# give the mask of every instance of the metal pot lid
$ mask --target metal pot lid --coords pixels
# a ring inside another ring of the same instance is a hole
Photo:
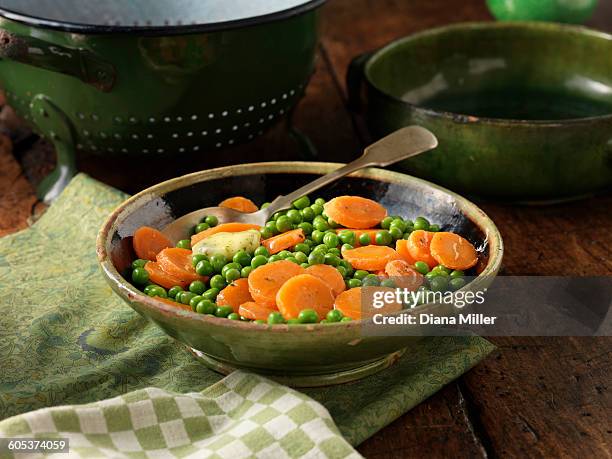
[[[250,25],[287,18],[308,11],[321,5],[326,0],[128,0],[0,0],[0,15],[6,18],[32,25],[85,33],[153,32],[173,34],[177,33],[216,30]]]

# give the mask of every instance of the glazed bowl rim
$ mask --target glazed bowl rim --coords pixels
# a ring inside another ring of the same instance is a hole
[[[337,327],[352,328],[361,326],[372,319],[329,324],[311,324],[300,326],[258,324],[237,321],[201,314],[172,306],[147,295],[137,289],[117,271],[109,255],[110,241],[109,236],[120,221],[120,217],[129,215],[130,209],[139,207],[141,202],[148,202],[151,196],[159,196],[195,183],[205,182],[209,180],[248,175],[278,173],[300,173],[323,174],[345,165],[340,163],[324,162],[277,161],[265,162],[234,165],[199,171],[164,181],[150,187],[130,197],[113,210],[100,229],[96,239],[96,251],[104,276],[115,292],[120,296],[139,303],[147,309],[181,320],[185,318],[223,327],[253,332],[259,331],[263,332],[294,333],[330,330],[338,331]],[[495,277],[501,266],[504,250],[502,237],[492,220],[478,207],[472,202],[453,192],[430,182],[406,174],[375,168],[367,168],[353,173],[349,177],[360,177],[393,184],[403,185],[407,183],[415,183],[445,193],[454,199],[458,209],[483,232],[488,243],[489,257],[485,268],[475,279],[463,288],[474,287],[485,281],[488,276]],[[410,311],[423,312],[434,307],[435,303],[420,305]],[[398,315],[401,311],[388,315]]]
[[[394,102],[410,107],[416,112],[433,117],[438,117],[470,123],[479,123],[495,125],[528,126],[540,126],[555,127],[579,124],[588,124],[594,121],[612,119],[612,113],[601,115],[558,120],[542,119],[534,120],[486,117],[479,117],[469,114],[433,109],[406,101],[392,94],[374,83],[370,75],[371,70],[379,61],[383,60],[390,51],[425,37],[466,30],[475,31],[486,29],[529,29],[546,30],[565,33],[567,32],[589,37],[602,39],[612,42],[612,34],[582,26],[551,22],[509,21],[501,22],[464,22],[428,29],[394,40],[373,52],[368,56],[363,70],[364,78],[368,85],[383,97]]]

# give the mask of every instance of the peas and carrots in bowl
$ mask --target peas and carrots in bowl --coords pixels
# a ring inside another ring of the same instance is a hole
[[[432,288],[454,289],[461,286],[461,270],[439,262],[434,266],[407,258],[409,237],[419,230],[434,234],[457,233],[474,246],[485,249],[478,252],[478,277],[463,288],[471,289],[493,278],[500,265],[503,247],[497,229],[481,210],[463,198],[427,182],[401,174],[375,169],[364,170],[339,181],[310,198],[310,203],[297,202],[294,207],[276,215],[261,228],[227,227],[211,218],[202,222],[178,244],[170,244],[158,250],[173,249],[168,255],[146,260],[135,252],[136,232],[143,227],[162,229],[175,219],[195,210],[216,205],[239,191],[256,203],[268,201],[336,168],[336,163],[290,163],[253,164],[200,172],[159,184],[129,199],[113,213],[99,234],[97,250],[104,273],[114,291],[136,310],[186,346],[209,366],[223,372],[244,368],[274,376],[285,375],[291,385],[318,385],[355,379],[383,368],[417,337],[371,337],[361,335],[360,306],[353,300],[368,289],[413,288],[430,288],[430,279],[441,278]],[[387,214],[375,227],[363,228],[348,227],[330,216],[324,207],[339,196],[357,196],[373,201],[386,209]],[[359,268],[369,257],[349,251],[368,247],[377,250],[385,247],[398,254],[398,259],[372,270]],[[261,283],[258,273],[287,265],[291,276],[279,280],[275,269],[270,283]],[[222,233],[233,234],[252,230],[246,240],[230,239],[226,245]],[[424,304],[417,307],[433,313],[440,310],[438,305]],[[302,292],[305,285],[316,294],[316,302]],[[238,249],[231,255],[224,251],[227,245]],[[464,271],[466,275],[477,272],[474,267]],[[286,285],[277,301],[278,289]],[[390,281],[403,281],[392,287]],[[412,248],[423,249],[420,242]],[[190,273],[185,278],[180,270]],[[255,286],[249,288],[251,277]],[[441,263],[446,269],[436,268]]]

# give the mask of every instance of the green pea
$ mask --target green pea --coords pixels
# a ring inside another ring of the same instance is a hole
[[[295,245],[294,250],[296,252],[302,252],[306,255],[308,255],[310,253],[310,249],[311,250],[309,245],[305,243],[299,243]]]
[[[393,240],[397,240],[402,238],[403,237],[403,233],[401,229],[396,226],[392,226],[389,231],[389,233],[393,239]]]
[[[266,321],[259,319],[258,319],[254,321],[254,323],[261,324],[266,324]]]
[[[341,255],[341,252],[339,248],[335,247],[328,249],[328,253],[335,255],[338,257]]]
[[[304,262],[306,263],[301,263],[300,266],[305,269],[309,267],[310,266],[308,262]]]
[[[203,260],[207,260],[207,258],[205,255],[201,254],[193,254],[191,257],[192,264],[194,267],[197,266],[198,263]]]
[[[326,202],[327,201],[323,198],[316,198],[314,204],[316,204],[322,206],[324,206]]]
[[[260,266],[264,265],[268,263],[268,259],[264,256],[262,255],[258,255],[254,257],[253,257],[251,261],[251,266],[254,270],[255,269]]]
[[[414,263],[414,266],[415,268],[420,274],[425,275],[429,272],[429,267],[426,262],[420,261],[418,261]]]
[[[254,252],[254,256],[260,256],[269,257],[270,255],[269,251],[268,250],[265,246],[260,246],[256,248]],[[247,265],[242,265],[245,266]]]
[[[135,284],[142,285],[146,284],[149,280],[149,274],[144,268],[138,267],[132,271],[132,280]]]
[[[464,278],[460,277],[451,278],[451,279],[449,283],[449,288],[452,290],[458,290],[466,285],[466,282]]]
[[[330,227],[326,220],[320,220],[319,221],[315,221],[313,222],[313,226],[316,230],[324,232],[328,230],[329,230]]]
[[[347,271],[345,267],[340,265],[339,264],[336,268],[340,274],[341,274],[343,278],[347,276]]]
[[[150,291],[156,287],[157,285],[158,284],[150,283],[143,288],[143,292],[148,295]]]
[[[267,322],[271,325],[282,324],[285,322],[284,318],[280,312],[273,312],[269,314]]]
[[[232,306],[218,306],[215,312],[215,316],[222,318],[226,318],[230,315],[229,314],[233,313],[233,309]]]
[[[240,276],[243,278],[247,278],[249,276],[253,269],[251,266],[246,266],[242,268],[240,272]]]
[[[359,237],[359,241],[360,245],[364,246],[372,244],[371,243],[371,239],[369,234],[367,233],[362,233]]]
[[[183,291],[183,288],[179,286],[174,286],[168,290],[168,295],[169,297],[175,299],[178,293]]]
[[[407,225],[405,221],[403,219],[399,218],[394,218],[391,222],[389,230],[393,227],[395,227],[399,228],[402,233],[406,231]]]
[[[288,319],[287,322],[288,325],[298,325],[300,324],[299,319],[295,318],[290,318],[292,319]]]
[[[263,240],[270,238],[274,236],[274,234],[272,231],[265,227],[263,227],[260,231],[261,239],[265,239]]]
[[[227,259],[224,255],[220,254],[215,254],[210,257],[210,262],[212,266],[213,270],[213,272],[220,273],[225,265],[227,264]]]
[[[199,280],[198,280],[191,282],[189,286],[189,291],[198,295],[200,295],[206,290],[206,286],[205,283]]]
[[[192,298],[196,296],[197,295],[191,292],[185,291],[180,294],[180,299],[177,298],[182,304],[189,305]]]
[[[274,221],[278,220],[278,218],[285,215],[285,213],[284,211],[281,211],[274,213],[273,217],[272,217]]]
[[[368,271],[362,270],[356,270],[353,276],[355,279],[362,280],[369,275]]]
[[[337,309],[333,309],[328,312],[326,316],[326,320],[329,322],[340,322],[343,317],[344,317],[342,312]]]
[[[340,227],[340,225],[332,219],[328,218],[328,225],[332,228],[334,229]]]
[[[242,267],[246,266],[250,266],[251,258],[251,256],[244,250],[240,250],[232,258],[233,262],[241,266]]]
[[[220,291],[220,289],[216,288],[210,288],[202,294],[203,298],[208,300],[213,301],[215,300]]]
[[[217,226],[218,222],[218,218],[216,216],[212,215],[205,217],[204,222],[205,223],[209,225],[211,227]]]
[[[268,260],[268,263],[274,263],[274,262],[282,260],[282,258],[277,254],[273,254],[275,255],[271,255]]]
[[[276,225],[276,222],[274,221],[270,221],[266,223],[264,228],[267,230],[273,235],[277,234],[279,231]]]
[[[206,223],[199,223],[195,228],[195,233],[199,233],[206,230],[210,228],[210,227],[211,226]]]
[[[439,274],[437,271],[433,271],[433,270],[425,274],[425,278],[429,281],[430,281],[434,278],[439,276]]]
[[[445,291],[448,285],[448,280],[446,277],[440,276],[435,276],[429,280],[429,284],[432,291]]]
[[[297,209],[304,209],[310,206],[310,200],[308,196],[302,196],[293,202],[293,206]]]
[[[202,276],[210,276],[214,271],[213,265],[207,260],[205,259],[200,261],[199,261],[195,267],[196,273]]]
[[[353,231],[347,230],[342,230],[338,235],[341,242],[345,244],[349,244],[354,245],[356,238],[355,234]]]
[[[343,317],[340,322],[349,322],[353,320],[349,317]]]
[[[131,265],[132,269],[143,268],[148,261],[149,260],[137,259],[133,261]]]
[[[434,224],[429,226],[429,231],[432,232],[439,232],[440,230],[440,226],[436,224]]]
[[[281,259],[285,259],[290,256],[293,256],[293,253],[287,250],[283,250],[278,253]]]
[[[322,214],[324,209],[323,206],[324,205],[316,204],[316,201],[315,204],[311,205],[310,207],[312,210],[315,216],[321,215]]]
[[[391,279],[383,279],[380,283],[380,285],[384,287],[395,288],[396,286],[395,282]]]
[[[222,268],[221,273],[221,275],[225,277],[226,272],[231,269],[235,269],[239,270],[242,269],[242,265],[239,265],[241,264],[234,262],[232,262],[227,264]]]
[[[314,212],[311,207],[307,207],[301,210],[300,209],[301,218],[302,216],[302,221],[306,221],[308,222],[313,220],[315,216]]]
[[[423,230],[427,231],[429,228],[430,224],[428,220],[423,217],[419,216],[414,221],[414,230]]]
[[[301,311],[300,312],[298,316],[298,321],[303,324],[310,323],[316,323],[320,320],[319,319],[317,312],[313,309],[305,309]]]
[[[310,235],[313,231],[313,227],[311,223],[307,222],[301,222],[303,223],[298,224],[298,228],[302,229],[303,231],[306,236]]]
[[[201,314],[205,314],[214,315],[217,307],[217,305],[213,302],[209,300],[205,299],[202,299],[196,306],[196,312],[197,312]]]
[[[192,308],[195,311],[197,307],[197,304],[204,299],[201,295],[196,295],[190,299],[189,304]]]
[[[449,273],[446,271],[437,267],[436,267],[429,273],[435,275],[445,277],[449,277]]]
[[[276,221],[276,226],[279,232],[285,232],[290,230],[294,227],[289,217],[288,217],[284,215],[279,217]]]
[[[308,258],[308,256],[303,252],[299,251],[294,253],[294,257],[298,263],[298,264],[305,263],[307,262]]]
[[[436,270],[437,270],[441,272],[444,272],[450,275],[452,272],[452,270],[442,265],[438,265],[433,269]]]
[[[290,220],[293,224],[298,224],[302,222],[303,220],[302,215],[299,210],[293,209],[292,209],[288,211],[286,215]]]
[[[221,290],[226,287],[227,283],[223,276],[219,274],[215,274],[210,280],[210,286],[219,290]]]
[[[319,322],[321,324],[325,324],[330,323],[327,319],[324,319]]]
[[[191,243],[189,239],[185,239],[177,242],[176,247],[178,248],[189,249],[187,250],[191,249]]]
[[[240,320],[240,315],[238,313],[232,312],[226,318],[230,320]]]
[[[405,234],[404,232],[403,238],[404,240],[408,240],[410,236],[411,233],[410,232],[406,232]]]
[[[389,231],[383,230],[377,232],[375,238],[376,244],[382,246],[390,245],[393,239]]]
[[[268,207],[271,203],[269,202],[264,202],[260,207],[260,209],[264,209]]]
[[[320,251],[316,250],[312,251],[308,257],[308,262],[310,265],[323,264],[324,264],[325,260],[325,254]]]
[[[162,287],[157,285],[153,285],[151,289],[149,290],[147,294],[152,297],[158,297],[167,298],[167,294],[166,290]]]
[[[317,251],[323,254],[326,254],[329,250],[329,248],[324,244],[319,244],[313,248],[312,252]]]
[[[230,283],[240,278],[241,278],[241,270],[239,270],[234,268],[226,271],[225,276],[224,276],[227,283]]]
[[[324,237],[326,233],[317,229],[316,229],[312,232],[311,237],[311,238],[315,243],[319,244],[323,242]]]
[[[450,274],[451,279],[460,278],[464,276],[465,275],[463,271],[459,270],[453,270]]]
[[[288,256],[290,257],[285,258],[285,261],[288,261],[296,264],[300,264],[297,259],[293,256]]]
[[[341,246],[341,252],[343,252],[347,250],[350,250],[354,248],[351,244],[346,243]]]
[[[330,253],[326,253],[324,259],[324,263],[335,267],[339,265],[340,261],[339,257],[337,255]]]
[[[338,246],[339,244],[339,240],[338,236],[334,233],[328,232],[329,233],[325,233],[323,238],[323,242],[326,246],[330,248],[334,248]]]
[[[391,222],[395,219],[392,218],[394,217],[388,216],[384,218],[380,223],[381,228],[384,229],[388,230],[390,227]]]
[[[349,279],[346,281],[348,289],[353,288],[361,287],[362,285],[362,281],[358,279],[352,278],[354,279]]]
[[[380,282],[377,276],[373,274],[368,274],[362,281],[362,285],[365,286],[376,286],[380,285]]]

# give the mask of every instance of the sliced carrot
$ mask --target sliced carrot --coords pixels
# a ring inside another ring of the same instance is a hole
[[[165,248],[172,247],[171,241],[159,231],[151,227],[143,226],[136,230],[133,237],[133,247],[136,254],[140,259],[155,261],[158,253]]]
[[[410,253],[408,246],[408,241],[404,239],[398,239],[396,242],[396,250],[401,257],[406,261],[412,265],[414,265],[414,264],[417,260],[414,259]]]
[[[247,278],[241,278],[234,281],[222,290],[217,297],[216,302],[219,306],[223,306],[228,305],[233,307],[235,312],[236,312],[241,304],[252,301],[253,300],[249,291],[248,282]]]
[[[327,284],[332,291],[333,295],[336,296],[343,292],[347,288],[343,277],[337,269],[332,266],[323,264],[317,264],[306,268],[306,273],[317,277]]]
[[[262,229],[259,225],[244,223],[231,222],[233,223],[226,223],[218,225],[191,236],[191,245],[194,246],[198,242],[207,238],[215,234],[222,232],[237,232],[246,231],[252,229]]]
[[[276,296],[278,291],[287,280],[295,276],[305,273],[305,269],[298,265],[292,262],[284,260],[275,262],[260,266],[251,272],[248,279],[249,290],[253,299],[259,304],[270,307],[276,307]]]
[[[372,317],[376,314],[386,314],[401,310],[404,306],[394,297],[395,290],[387,287],[379,287],[370,286],[366,287],[360,287],[347,290],[335,298],[334,308],[340,310],[344,316],[349,317],[354,320],[358,320]],[[383,301],[382,307],[376,307],[375,303]],[[389,297],[380,295],[391,295]]]
[[[219,207],[224,207],[229,208],[245,213],[250,213],[255,212],[259,210],[257,206],[254,202],[247,198],[240,196],[236,196],[223,200],[219,205]]]
[[[468,269],[474,266],[478,261],[478,255],[473,245],[468,241],[456,233],[446,232],[435,232],[431,240],[430,249],[431,255],[438,263],[451,269],[460,270]]]
[[[261,244],[266,247],[271,254],[275,254],[277,253],[295,246],[295,245],[304,241],[305,237],[304,233],[302,229],[295,229],[272,237],[262,241]]]
[[[155,299],[171,306],[177,307],[177,308],[186,310],[190,311],[194,311],[193,310],[191,306],[182,304],[167,298],[157,297],[155,297]]]
[[[262,305],[252,301],[244,303],[240,305],[238,311],[240,315],[248,319],[255,320],[267,320],[270,313],[279,311],[277,309]]]
[[[430,268],[432,268],[438,264],[431,254],[430,249],[430,244],[435,233],[422,230],[416,230],[410,234],[407,245],[408,251],[415,261],[421,261],[427,263]]]
[[[412,264],[404,260],[392,260],[385,267],[385,272],[395,283],[399,287],[413,291],[417,290],[423,283],[423,276],[415,270]]]
[[[158,262],[154,262],[150,261],[145,264],[144,268],[148,272],[150,281],[151,281],[163,287],[168,289],[178,285],[183,288],[187,287],[190,282],[184,280],[174,276],[164,271],[161,267]]]
[[[324,205],[324,209],[327,216],[342,226],[363,229],[371,228],[378,225],[382,219],[387,216],[387,212],[385,208],[373,200],[357,196],[340,196],[331,200]]]
[[[340,232],[345,231],[352,231],[355,235],[355,240],[352,245],[355,247],[361,247],[361,242],[360,244],[359,237],[363,234],[368,234],[370,238],[371,245],[376,245],[375,239],[377,231],[378,233],[382,229],[366,229],[344,228],[336,229],[336,233],[340,234]]]
[[[286,281],[277,292],[276,301],[279,310],[286,320],[296,318],[303,309],[314,309],[319,317],[319,319],[323,319],[332,308],[334,303],[334,296],[330,287],[319,278],[309,274],[302,274],[293,277]]]
[[[374,246],[370,245],[353,249],[345,250],[342,254],[343,258],[345,259],[356,269],[371,271],[383,270],[385,266],[389,261],[400,258],[399,254],[392,248],[385,246]]]
[[[207,280],[207,278],[200,276],[196,272],[191,260],[192,252],[193,251],[181,248],[166,248],[157,255],[157,260],[163,270],[175,277],[187,282],[191,282],[197,280]]]

